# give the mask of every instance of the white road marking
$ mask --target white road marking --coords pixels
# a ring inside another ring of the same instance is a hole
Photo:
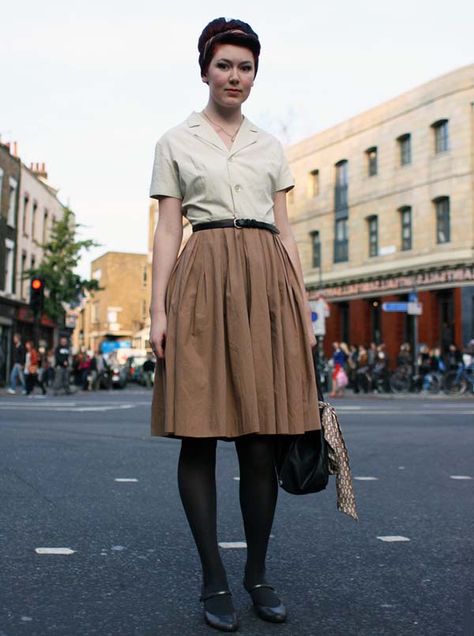
[[[111,550],[116,551],[122,551],[126,549],[126,547],[121,545],[116,545],[111,547]]]
[[[405,466],[399,466],[398,469],[400,470],[404,470],[405,468]]]
[[[232,478],[236,481],[240,481],[240,477],[237,476]]]
[[[115,478],[114,481],[117,482],[138,482],[138,479],[134,478]]]
[[[410,541],[410,539],[406,537],[398,535],[389,535],[385,536],[377,536],[376,538],[382,541],[387,542],[405,542]]]
[[[52,555],[70,555],[76,552],[70,548],[58,547],[40,547],[35,549],[35,553],[43,555],[49,554]]]
[[[241,541],[243,542],[219,542],[219,544],[218,544],[221,548],[228,549],[233,549],[238,548],[236,549],[246,548],[247,546],[246,542]]]
[[[374,481],[379,479],[380,478],[369,476],[358,476],[353,478],[356,480],[365,481]]]
[[[67,406],[63,405],[59,406],[53,405],[42,404],[42,410],[46,411],[65,412],[102,412],[114,410],[130,409],[136,407],[136,404],[126,404],[105,406],[83,407]],[[30,411],[32,410],[37,411],[39,405],[26,405],[22,404],[12,405],[0,404],[0,410],[15,410]]]
[[[472,478],[471,476],[463,475],[451,475],[450,478],[456,480],[472,480]]]

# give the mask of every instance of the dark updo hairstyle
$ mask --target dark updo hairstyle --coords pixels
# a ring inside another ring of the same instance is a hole
[[[221,17],[213,20],[205,27],[200,36],[198,41],[199,59],[199,63],[201,70],[201,75],[205,74],[218,44],[232,44],[250,49],[253,55],[255,64],[255,76],[258,69],[258,61],[261,48],[258,36],[248,24],[240,20]]]

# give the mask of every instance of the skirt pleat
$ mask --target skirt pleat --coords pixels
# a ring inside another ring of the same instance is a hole
[[[167,320],[165,359],[157,359],[152,405],[152,435],[183,437],[211,437],[230,439],[248,434],[300,434],[320,427],[319,412],[311,348],[306,334],[305,303],[295,269],[279,236],[268,231],[255,228],[220,228],[201,231],[192,234],[176,262],[169,279],[165,300]]]

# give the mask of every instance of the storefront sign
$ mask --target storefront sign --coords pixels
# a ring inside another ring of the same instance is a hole
[[[451,269],[422,271],[418,273],[404,276],[398,276],[390,278],[382,278],[375,280],[363,281],[324,288],[322,292],[327,300],[331,300],[343,297],[351,297],[375,295],[379,293],[409,291],[416,287],[420,290],[444,285],[453,286],[474,282],[474,265]],[[309,292],[309,301],[317,298],[321,293],[321,290]]]

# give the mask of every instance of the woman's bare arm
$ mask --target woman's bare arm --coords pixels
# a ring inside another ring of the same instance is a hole
[[[315,346],[316,342],[311,317],[311,308],[307,300],[307,294],[305,286],[302,268],[297,246],[288,218],[286,202],[286,191],[277,191],[274,196],[274,209],[275,223],[280,231],[280,238],[297,273],[302,295],[307,307],[306,316],[307,331],[311,346]]]
[[[160,201],[159,219],[155,233],[153,247],[152,274],[152,288],[150,310],[151,325],[150,334],[150,345],[158,357],[164,357],[164,339],[166,335],[166,320],[165,299],[166,291],[171,272],[175,264],[179,249],[182,241],[183,231],[181,207],[181,200],[170,197],[164,197]]]

